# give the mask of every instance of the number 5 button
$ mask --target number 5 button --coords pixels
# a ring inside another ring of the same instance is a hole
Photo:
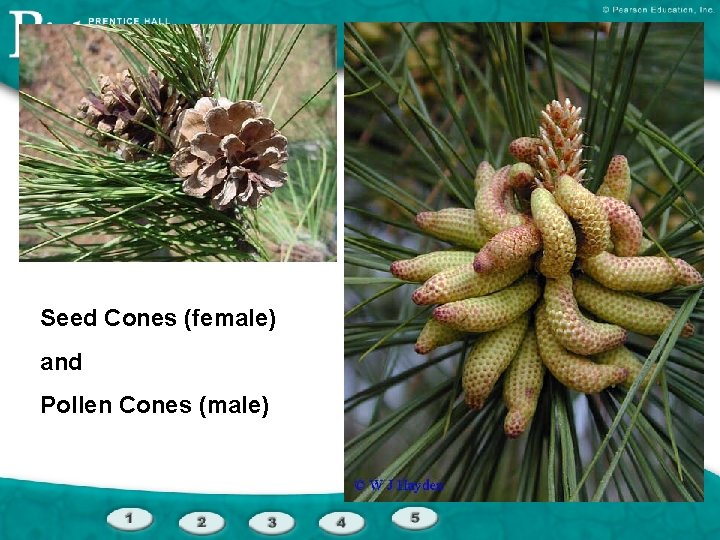
[[[322,517],[319,521],[319,527],[326,532],[336,535],[351,535],[356,533],[363,529],[365,524],[364,518],[357,514],[350,512],[333,512]]]
[[[419,507],[408,507],[399,510],[394,513],[392,517],[392,522],[404,529],[411,530],[421,530],[429,528],[435,525],[438,520],[438,514],[429,508]]]
[[[295,521],[293,517],[283,512],[265,512],[254,515],[249,521],[249,527],[257,533],[268,535],[279,535],[284,534],[293,529],[295,525]]]

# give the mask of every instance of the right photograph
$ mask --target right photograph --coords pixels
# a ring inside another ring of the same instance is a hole
[[[345,500],[360,502],[522,501],[703,502],[704,300],[704,207],[703,24],[686,23],[537,23],[351,23],[344,26],[345,196]]]

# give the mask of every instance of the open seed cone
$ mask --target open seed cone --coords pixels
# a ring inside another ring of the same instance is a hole
[[[151,68],[146,76],[134,78],[127,69],[113,76],[101,75],[98,80],[100,88],[100,94],[89,93],[81,100],[77,116],[91,127],[85,133],[90,137],[97,139],[99,144],[111,150],[117,151],[127,162],[149,157],[153,153],[164,153],[174,151],[168,135],[175,127],[182,110],[187,106],[186,100]]]
[[[170,162],[171,169],[182,179],[184,192],[194,197],[209,198],[213,207],[218,210],[227,210],[236,205],[244,207],[257,208],[263,199],[285,183],[288,175],[279,168],[288,160],[287,139],[276,129],[272,120],[263,116],[263,107],[259,102],[245,100],[234,103],[224,98],[216,100],[207,97],[198,100],[194,107],[183,112],[173,138],[177,149]]]

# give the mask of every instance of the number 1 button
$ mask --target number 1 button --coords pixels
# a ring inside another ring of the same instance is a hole
[[[293,517],[283,512],[265,512],[254,515],[249,521],[249,527],[256,532],[265,535],[281,535],[286,533],[293,529],[295,525],[295,521]]]
[[[110,513],[107,517],[107,523],[114,528],[118,530],[130,532],[143,530],[150,526],[153,522],[153,518],[149,511],[139,508],[120,508]]]
[[[350,512],[335,512],[324,515],[319,521],[319,527],[326,532],[336,535],[351,535],[356,533],[363,529],[365,524],[364,518],[357,514]]]

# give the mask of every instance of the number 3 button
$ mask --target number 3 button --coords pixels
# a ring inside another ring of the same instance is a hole
[[[322,517],[319,522],[319,527],[326,532],[336,535],[351,535],[356,533],[363,529],[365,523],[364,518],[357,514],[349,512],[333,512]]]
[[[263,512],[252,517],[249,522],[249,527],[256,532],[265,535],[279,535],[284,534],[293,529],[295,525],[295,521],[293,517],[283,512]]]
[[[223,517],[215,513],[209,512],[195,512],[184,515],[179,521],[179,527],[186,532],[194,535],[203,536],[215,534],[225,527],[225,521]]]

